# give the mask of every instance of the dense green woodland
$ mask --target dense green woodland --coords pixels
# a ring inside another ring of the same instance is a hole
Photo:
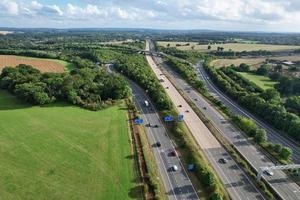
[[[105,70],[97,69],[84,68],[77,70],[73,70],[70,74],[44,73],[44,74],[28,65],[20,65],[15,68],[9,67],[4,68],[0,77],[0,88],[8,90],[16,95],[21,99],[34,104],[41,105],[51,103],[58,100],[65,100],[73,104],[75,104],[91,110],[98,110],[106,106],[109,100],[116,100],[125,98],[131,93],[128,85],[124,79],[114,74],[108,74]]]

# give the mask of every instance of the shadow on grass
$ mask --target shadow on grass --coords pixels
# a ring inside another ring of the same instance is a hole
[[[66,102],[57,102],[49,104],[43,105],[35,105],[28,103],[21,99],[18,99],[17,97],[10,93],[4,90],[0,90],[0,110],[11,110],[22,109],[31,108],[35,106],[37,106],[42,108],[55,107],[77,107],[74,105],[72,105]]]
[[[126,159],[133,160],[134,159],[134,155],[129,155],[125,157]]]
[[[128,196],[132,199],[143,199],[143,194],[142,190],[143,192],[143,186],[141,185],[137,185],[139,186],[136,186],[130,189],[128,193]]]

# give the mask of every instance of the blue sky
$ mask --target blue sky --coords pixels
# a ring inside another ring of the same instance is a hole
[[[225,30],[256,31],[295,32],[300,32],[300,0],[32,0],[0,0],[0,27],[38,27],[61,28],[105,28],[109,27],[124,28],[146,28],[169,29],[202,29]]]

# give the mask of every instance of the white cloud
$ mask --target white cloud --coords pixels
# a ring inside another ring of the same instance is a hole
[[[30,26],[47,26],[50,21],[54,21],[58,19],[64,24],[76,27],[86,26],[101,27],[104,25],[115,26],[132,27],[136,26],[143,27],[168,28],[204,28],[217,29],[232,28],[239,29],[248,26],[257,30],[264,29],[276,29],[280,31],[281,25],[284,24],[292,30],[300,31],[300,0],[100,0],[82,0],[82,4],[68,3],[70,4],[63,4],[58,0],[51,0],[56,3],[49,4],[36,0],[29,2],[25,0],[0,0],[0,16],[5,16],[22,26],[25,20],[29,26],[31,20],[40,21],[40,24],[33,24]],[[4,21],[1,21],[0,26],[5,26]]]
[[[13,1],[5,0],[1,0],[0,5],[0,13],[2,12],[7,14],[10,15],[18,15],[19,13],[19,7],[17,3]]]

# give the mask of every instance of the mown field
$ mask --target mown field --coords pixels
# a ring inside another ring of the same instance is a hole
[[[136,199],[140,194],[140,190],[137,184],[137,179],[135,175],[126,115],[126,108],[122,105],[116,106],[97,112],[88,111],[81,108],[59,103],[44,107],[32,106],[22,103],[6,92],[0,89],[0,199],[11,200],[21,199],[26,200],[54,199],[58,200],[83,199],[96,200],[103,199]]]
[[[14,67],[20,64],[25,64],[30,65],[38,69],[42,72],[59,72],[57,73],[63,72],[72,68],[72,64],[69,63],[61,60],[51,59],[45,59],[28,57],[9,55],[0,55],[0,70],[7,66],[11,66]]]
[[[218,47],[223,47],[225,52],[230,50],[239,52],[244,51],[255,51],[259,50],[276,51],[290,51],[298,49],[300,49],[300,46],[279,45],[262,44],[248,43],[237,43],[217,44],[210,44],[211,48],[209,51],[208,48],[209,45],[200,45],[199,46],[197,42],[176,42],[163,41],[159,41],[158,44],[162,46],[167,47],[168,44],[170,44],[170,47],[175,47],[181,50],[198,50],[203,52],[216,51]],[[183,46],[176,46],[176,44],[179,44]],[[189,43],[189,45],[185,45],[188,44]]]
[[[274,88],[274,86],[277,82],[272,81],[269,77],[265,76],[257,75],[252,73],[242,72],[237,72],[246,78],[247,79],[253,82],[260,87],[265,90],[270,88]]]
[[[265,62],[267,58],[268,59],[286,61],[300,61],[300,55],[294,55],[292,56],[286,56],[268,57],[250,58],[246,58],[228,59],[217,59],[212,61],[211,64],[212,65],[218,68],[220,67],[224,67],[229,66],[232,64],[236,65],[237,66],[241,64],[241,63],[245,63],[249,65],[254,69],[255,69]]]

